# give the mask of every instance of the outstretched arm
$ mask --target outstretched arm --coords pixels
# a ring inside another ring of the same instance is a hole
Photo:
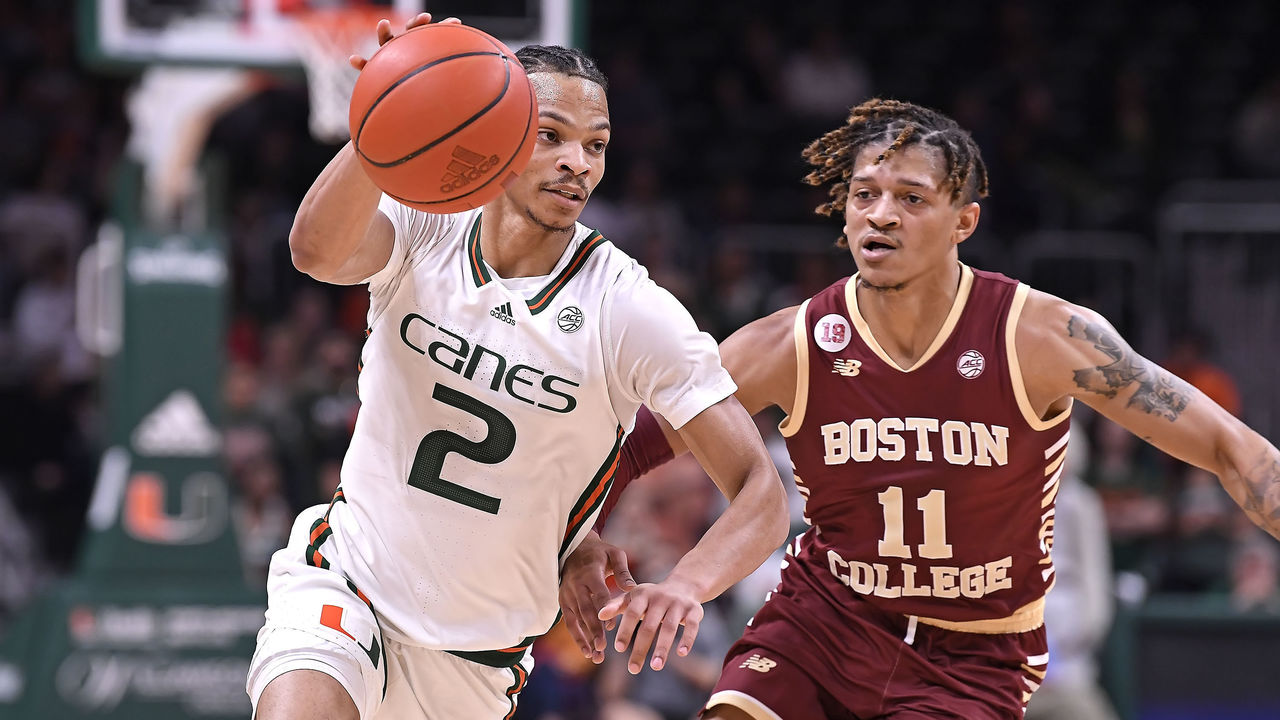
[[[642,584],[607,602],[597,615],[601,621],[619,617],[615,648],[621,652],[632,646],[628,669],[637,674],[652,643],[653,649],[652,669],[661,670],[680,626],[685,626],[677,652],[685,656],[693,645],[703,613],[701,604],[712,599],[758,567],[785,539],[788,521],[785,491],[751,418],[733,396],[711,406],[680,428],[680,435],[711,478],[730,501],[729,506],[664,580],[655,584]]]
[[[734,397],[752,414],[774,404],[789,412],[795,393],[796,357],[792,335],[797,308],[791,307],[745,326],[719,346],[722,363],[739,387]],[[564,563],[559,598],[566,625],[585,656],[597,663],[602,662],[606,629],[612,629],[615,621],[602,622],[597,614],[609,598],[605,579],[612,574],[623,591],[635,585],[627,570],[625,555],[592,532]],[[694,421],[681,430],[693,430],[693,437],[675,430],[666,421],[642,408],[635,427],[624,446],[619,469],[595,529],[599,531],[628,482],[701,442]],[[700,544],[734,542],[720,535],[733,530],[715,527],[736,523],[736,514],[721,518]],[[731,446],[719,444],[718,431],[712,428],[711,450],[730,450]],[[693,637],[684,635],[679,651],[687,652]],[[709,470],[715,459],[706,457],[703,466]],[[698,554],[691,553],[690,563],[700,562]],[[749,433],[759,437],[753,425]],[[777,477],[770,464],[770,474]]]
[[[1223,486],[1258,526],[1280,539],[1280,450],[1189,384],[1134,351],[1105,319],[1092,311],[1033,290],[1028,300],[1017,333],[1017,348],[1032,405],[1042,413],[1066,396],[1077,398],[1171,456],[1215,473]]]

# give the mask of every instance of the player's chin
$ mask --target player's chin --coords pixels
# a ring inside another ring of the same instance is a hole
[[[581,204],[578,208],[567,208],[562,205],[531,207],[528,214],[536,223],[550,230],[564,231],[573,230],[582,210]]]

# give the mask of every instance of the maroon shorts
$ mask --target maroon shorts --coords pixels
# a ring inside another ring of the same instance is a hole
[[[1026,701],[1043,677],[1048,654],[1044,628],[1013,634],[980,634],[945,630],[887,612],[852,594],[838,608],[822,589],[795,581],[797,573],[784,573],[783,583],[756,615],[740,640],[730,649],[709,705],[728,704],[741,708],[760,720],[811,720],[818,717],[842,720],[961,718],[968,720],[1022,720]]]

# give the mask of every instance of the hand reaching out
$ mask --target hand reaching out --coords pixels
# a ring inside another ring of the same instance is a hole
[[[559,594],[559,599],[566,627],[584,655],[598,665],[604,660],[603,652],[607,643],[604,631],[613,629],[616,624],[613,620],[602,623],[598,616],[601,609],[613,596],[607,582],[611,577],[619,589],[626,591],[636,587],[636,583],[630,573],[625,552],[619,548],[603,541],[593,530],[567,559],[563,568]]]
[[[704,611],[693,587],[670,577],[662,582],[641,584],[609,601],[598,613],[599,620],[612,622],[614,618],[621,617],[615,639],[615,650],[623,653],[630,644],[632,649],[628,663],[628,670],[633,674],[640,673],[651,644],[653,649],[650,665],[656,671],[664,667],[679,627],[684,627],[677,650],[680,656],[688,655],[695,641]]]

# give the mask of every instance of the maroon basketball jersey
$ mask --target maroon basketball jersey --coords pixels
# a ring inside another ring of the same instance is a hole
[[[1029,288],[1005,277],[964,267],[956,301],[931,348],[910,368],[901,368],[881,348],[856,307],[856,279],[841,280],[808,300],[798,313],[795,335],[799,363],[795,407],[782,425],[811,528],[791,562],[808,565],[805,574],[839,605],[852,593],[887,610],[948,623],[1042,616],[1040,602],[1053,581],[1052,544],[1054,501],[1066,451],[1069,409],[1046,421],[1036,416],[1027,399],[1014,347],[1014,330]]]

